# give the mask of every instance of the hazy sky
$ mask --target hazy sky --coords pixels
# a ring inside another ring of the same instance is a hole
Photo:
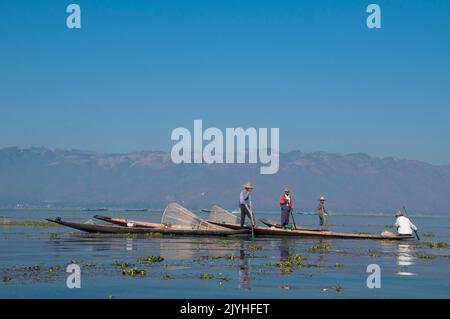
[[[393,156],[450,165],[450,0],[374,1],[336,0],[324,1],[234,1],[230,0],[192,1],[92,1],[21,1],[1,0],[0,5],[0,146],[42,146],[77,148],[109,152],[124,152],[150,149],[171,150],[170,132],[178,126],[192,128],[194,119],[203,119],[204,126],[227,127],[280,127],[281,151],[300,149],[304,151],[363,152],[378,156]],[[382,7],[382,30],[369,30],[366,26],[366,6],[373,1]],[[82,12],[82,30],[69,30],[66,26],[66,6],[70,3],[80,4]]]

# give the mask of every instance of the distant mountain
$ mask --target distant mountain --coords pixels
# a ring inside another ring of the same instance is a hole
[[[296,198],[298,210],[313,210],[320,195],[327,196],[329,210],[355,212],[370,212],[391,211],[406,205],[411,211],[431,213],[450,213],[450,166],[438,166],[418,161],[371,157],[363,153],[341,155],[322,152],[308,153],[297,151],[280,154],[280,171],[274,175],[259,175],[259,165],[237,164],[216,164],[212,165],[194,164],[172,164],[169,152],[149,151],[124,154],[105,154],[75,150],[39,148],[2,148],[0,152],[0,205],[7,206],[19,204],[89,207],[164,207],[169,201],[176,200],[191,208],[204,208],[216,203],[231,209],[237,206],[238,197],[242,183],[250,179],[255,185],[253,200],[258,209],[278,209],[278,197],[283,186],[288,185]]]

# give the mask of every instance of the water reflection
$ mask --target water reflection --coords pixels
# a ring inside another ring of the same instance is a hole
[[[239,288],[242,289],[247,290],[251,290],[250,286],[251,282],[249,272],[249,260],[246,255],[246,250],[245,243],[242,239],[240,242],[239,255]]]
[[[415,273],[408,271],[407,271],[409,267],[414,265],[415,263],[416,258],[411,244],[403,243],[397,245],[397,267],[398,265],[397,275],[398,275],[408,276],[415,275]]]

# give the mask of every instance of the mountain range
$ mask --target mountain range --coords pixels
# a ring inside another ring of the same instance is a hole
[[[340,154],[321,152],[306,153],[295,151],[280,154],[280,171],[273,175],[259,175],[259,164],[173,164],[169,153],[158,151],[146,151],[123,154],[104,154],[96,152],[66,149],[8,147],[0,149],[0,206],[29,205],[47,205],[57,207],[136,207],[163,208],[169,201],[177,201],[189,208],[206,208],[216,203],[229,209],[236,209],[242,184],[248,180],[255,185],[253,201],[256,210],[278,210],[278,199],[284,186],[289,186],[296,201],[297,211],[310,211],[314,209],[320,196],[326,196],[329,210],[344,212],[384,212],[396,210],[405,205],[412,211],[431,213],[450,213],[450,165],[438,165],[412,160],[372,157],[364,153]]]

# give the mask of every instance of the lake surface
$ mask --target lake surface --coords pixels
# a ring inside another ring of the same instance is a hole
[[[393,242],[386,241],[337,239],[287,238],[211,237],[207,238],[166,236],[162,237],[94,235],[88,234],[62,227],[30,226],[0,226],[0,288],[0,298],[358,298],[450,298],[450,248],[430,248],[429,242],[441,242],[450,243],[450,216],[414,216],[414,222],[420,229],[421,241]],[[395,231],[387,226],[394,224],[394,218],[390,216],[336,214],[329,217],[332,225],[329,229],[348,232],[368,232],[379,233],[384,230]],[[87,222],[96,212],[69,210],[5,210],[0,210],[0,222],[19,221],[41,221],[45,218],[60,216],[66,220]],[[108,211],[100,213],[107,216],[122,216],[133,219],[159,221],[160,212],[138,212]],[[69,289],[66,284],[66,265],[77,263],[81,269],[81,289]],[[381,268],[381,289],[368,289],[366,282],[369,275],[366,271],[369,264],[378,264]],[[129,276],[122,273],[121,263],[127,263],[146,270],[146,275]],[[297,224],[317,226],[318,216],[295,214]],[[161,256],[165,260],[149,264],[143,264],[137,260],[148,256]],[[260,213],[255,217],[278,219],[279,213]],[[285,265],[291,258],[302,262],[292,265]]]

